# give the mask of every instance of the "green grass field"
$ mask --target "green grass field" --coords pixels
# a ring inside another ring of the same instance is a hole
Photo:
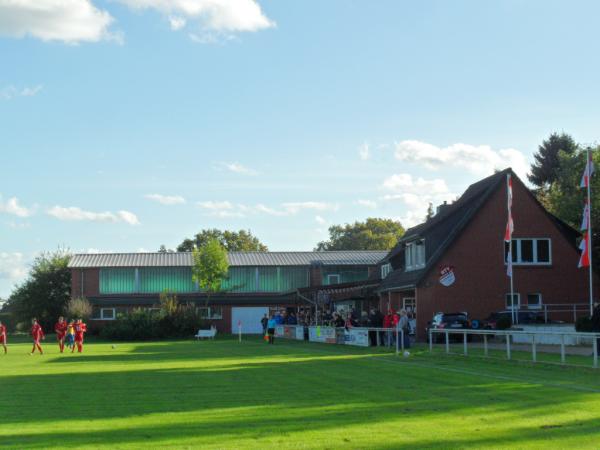
[[[52,341],[47,341],[45,356],[28,356],[29,344],[12,344],[8,356],[0,355],[0,446],[19,449],[48,448],[353,448],[566,448],[600,448],[600,372],[592,369],[552,366],[428,354],[416,349],[408,359],[368,349],[279,341],[272,347],[254,338],[241,342],[225,339],[212,342],[173,342],[124,344],[88,343],[84,355],[60,355]]]

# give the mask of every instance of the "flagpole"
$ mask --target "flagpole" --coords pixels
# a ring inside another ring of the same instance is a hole
[[[594,306],[593,305],[593,281],[592,258],[592,228],[591,213],[592,209],[591,200],[591,174],[589,169],[588,171],[587,193],[588,211],[588,228],[587,232],[588,240],[587,244],[588,248],[587,248],[589,260],[589,294],[590,312],[590,316],[593,315]],[[590,160],[591,156],[589,146],[587,152],[587,165],[591,168]]]
[[[509,260],[508,263],[510,266],[510,284],[511,306],[511,311],[512,323],[516,325],[516,317],[514,301],[514,284],[513,286],[514,268],[512,254],[512,228],[510,228],[510,239],[508,242],[509,247],[508,256]],[[512,215],[511,211],[512,203],[512,191],[510,183],[511,175],[507,173],[507,209],[508,217],[507,221],[509,227],[512,227]]]

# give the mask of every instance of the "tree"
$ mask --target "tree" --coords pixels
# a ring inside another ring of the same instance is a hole
[[[425,221],[427,221],[431,219],[434,215],[433,204],[430,202],[428,206],[427,212],[426,214]]]
[[[531,174],[527,176],[531,183],[539,188],[544,189],[551,185],[558,179],[559,164],[559,152],[563,152],[568,155],[574,154],[578,148],[577,144],[570,135],[563,133],[553,133],[538,147],[538,151],[534,156],[535,161],[531,167]]]
[[[334,225],[329,228],[329,233],[330,237],[328,241],[322,241],[317,244],[316,250],[388,250],[394,247],[399,239],[403,235],[405,231],[400,222],[389,219],[377,218],[369,218],[364,222],[355,222],[354,224]]]
[[[208,306],[211,295],[221,291],[222,282],[226,279],[228,272],[229,265],[226,250],[217,239],[213,238],[207,240],[202,246],[193,249],[193,255],[192,278],[194,282],[198,283],[199,288],[207,294],[206,306]]]
[[[158,253],[173,253],[175,252],[171,249],[167,249],[165,245],[163,244],[159,247]]]
[[[28,278],[14,290],[9,299],[7,309],[13,312],[17,321],[28,323],[35,316],[46,330],[50,330],[56,320],[63,312],[70,298],[71,276],[68,266],[70,255],[68,251],[60,249],[52,253],[43,253],[36,258],[31,268]]]
[[[265,252],[269,249],[256,237],[249,231],[241,230],[237,232],[233,231],[223,231],[216,229],[204,229],[191,239],[186,239],[177,247],[177,251],[182,252],[190,252],[195,248],[199,248],[206,244],[209,240],[215,239],[227,252],[238,251],[256,251]]]
[[[585,189],[579,187],[581,179],[586,163],[586,149],[582,148],[573,153],[558,152],[559,167],[557,177],[544,194],[538,193],[538,197],[549,211],[579,231],[581,223],[586,193]],[[600,194],[600,174],[596,173],[591,179],[591,189],[593,194],[591,199],[592,213],[591,219],[593,236],[592,237],[592,255],[593,261],[600,261]],[[600,167],[600,147],[591,148],[595,167]]]

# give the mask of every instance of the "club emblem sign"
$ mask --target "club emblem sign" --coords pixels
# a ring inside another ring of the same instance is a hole
[[[451,266],[445,265],[447,266],[442,266],[440,270],[440,276],[439,280],[442,285],[446,287],[450,286],[454,283],[456,279],[454,271],[454,268]]]

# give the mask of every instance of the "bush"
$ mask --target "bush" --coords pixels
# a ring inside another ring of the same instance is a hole
[[[512,321],[511,317],[503,315],[501,316],[500,316],[496,323],[496,329],[500,330],[504,330],[509,329],[512,325]]]
[[[129,313],[118,317],[113,321],[105,325],[100,332],[101,337],[112,340],[147,340],[169,338],[188,337],[194,335],[199,328],[208,327],[208,322],[202,318],[194,304],[178,304],[175,294],[167,294],[161,295],[161,309],[159,313],[147,310],[136,309]]]
[[[14,332],[16,323],[12,314],[8,312],[2,312],[4,313],[0,313],[0,323],[1,321],[4,326],[6,326],[7,332]]]
[[[92,314],[92,306],[89,301],[85,298],[71,298],[68,302],[65,308],[64,312],[67,317],[74,319],[83,319],[84,321],[90,318]]]
[[[579,332],[594,332],[593,328],[592,321],[590,317],[579,317],[576,322],[575,327],[576,331]]]

